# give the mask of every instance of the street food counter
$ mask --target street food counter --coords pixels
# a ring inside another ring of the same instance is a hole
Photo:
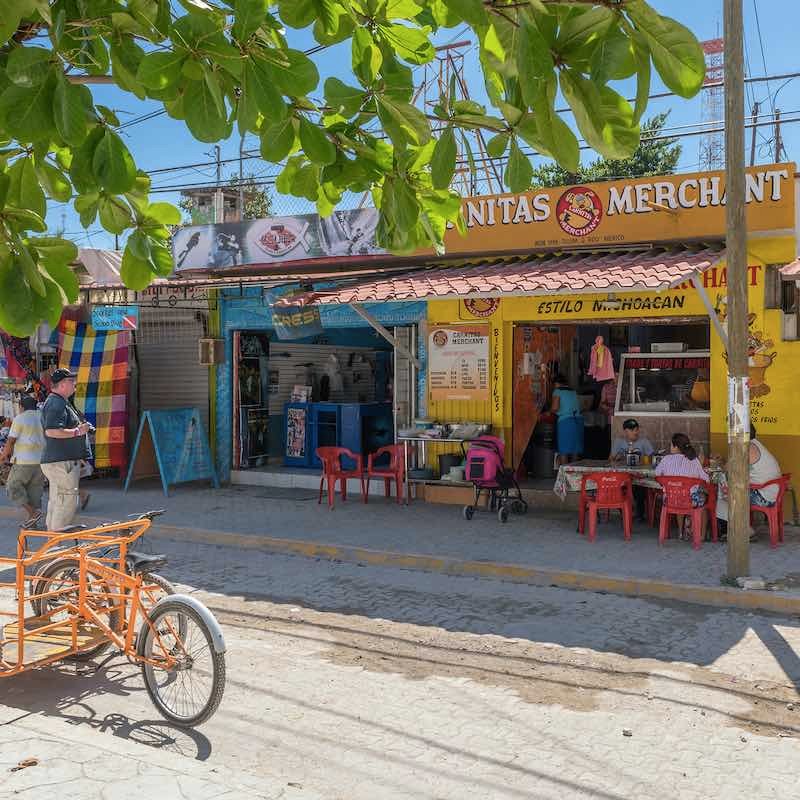
[[[612,437],[622,437],[622,423],[631,417],[638,421],[642,435],[647,437],[657,449],[668,449],[672,434],[678,432],[687,434],[691,441],[709,453],[711,396],[710,387],[710,375],[711,357],[708,351],[653,353],[625,353],[621,355],[616,401],[612,423]]]

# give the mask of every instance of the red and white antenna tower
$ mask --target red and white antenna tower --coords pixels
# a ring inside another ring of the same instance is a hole
[[[724,41],[721,37],[701,42],[705,54],[706,68],[706,75],[701,97],[701,123],[704,128],[721,128],[724,117],[724,92],[722,83],[724,78]],[[700,169],[704,171],[720,170],[724,168],[725,158],[724,136],[721,130],[707,132],[702,135],[699,146],[699,155]]]

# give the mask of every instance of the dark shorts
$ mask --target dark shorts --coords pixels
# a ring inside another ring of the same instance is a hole
[[[771,507],[775,505],[775,501],[770,501],[765,498],[758,489],[754,489],[750,488],[750,504],[756,506],[767,507]]]

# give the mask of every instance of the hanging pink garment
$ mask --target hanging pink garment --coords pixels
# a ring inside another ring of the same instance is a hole
[[[612,355],[610,351],[602,342],[602,337],[598,337],[595,344],[591,350],[589,373],[596,381],[601,382],[615,379],[615,375]]]

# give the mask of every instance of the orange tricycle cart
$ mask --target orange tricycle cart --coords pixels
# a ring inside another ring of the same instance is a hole
[[[160,714],[177,725],[189,727],[203,723],[213,715],[222,699],[225,683],[225,643],[221,628],[211,612],[194,597],[178,594],[164,595],[163,587],[154,584],[147,575],[130,571],[129,547],[149,529],[155,511],[126,522],[117,522],[89,529],[79,525],[56,532],[21,530],[15,558],[0,558],[0,572],[15,570],[15,581],[0,584],[0,679],[67,659],[88,660],[114,646],[132,662],[140,665],[147,690]],[[48,571],[47,567],[57,561],[60,568]]]

